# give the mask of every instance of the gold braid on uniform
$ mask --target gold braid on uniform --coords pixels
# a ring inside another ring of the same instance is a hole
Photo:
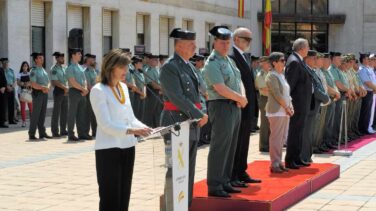
[[[117,85],[116,85],[120,93],[121,97],[119,99],[119,97],[114,88],[114,87],[111,86],[111,89],[113,93],[116,98],[120,103],[120,104],[124,104],[125,102],[125,97],[124,92],[121,85],[120,84],[119,82]]]

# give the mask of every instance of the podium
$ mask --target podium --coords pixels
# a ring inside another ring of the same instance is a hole
[[[172,195],[173,211],[188,211],[188,198],[189,194],[188,190],[189,172],[189,142],[190,124],[198,120],[188,120],[183,122],[172,125],[166,127],[158,128],[152,132],[150,136],[139,139],[140,142],[169,134],[171,134],[171,149],[166,148],[165,151],[171,150],[171,152],[166,152],[166,154],[171,153],[171,157],[166,159],[166,163],[170,162],[172,170]]]

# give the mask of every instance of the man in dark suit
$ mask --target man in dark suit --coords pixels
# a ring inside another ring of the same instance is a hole
[[[256,89],[254,83],[254,77],[252,71],[250,67],[250,60],[249,55],[244,52],[249,50],[252,39],[252,34],[250,30],[246,28],[239,28],[234,31],[234,35],[233,39],[234,41],[233,52],[230,56],[234,61],[241,74],[241,78],[245,91],[246,96],[248,103],[245,107],[241,109],[241,121],[236,152],[234,161],[232,177],[232,187],[247,187],[246,183],[260,183],[261,180],[251,178],[246,172],[247,168],[247,161],[252,122],[254,118],[256,111],[257,100]]]
[[[295,114],[291,117],[290,121],[287,145],[287,150],[285,160],[285,167],[292,169],[298,169],[303,166],[308,166],[309,164],[301,160],[300,154],[301,154],[303,138],[303,133],[304,129],[310,109],[312,96],[314,91],[312,80],[307,67],[303,60],[303,58],[307,56],[309,49],[309,44],[307,40],[302,38],[299,38],[294,41],[292,49],[294,51],[289,57],[286,64],[286,78],[290,86],[290,90],[293,106],[295,110]]]
[[[8,103],[7,98],[6,91],[7,83],[4,70],[0,67],[0,128],[8,128],[9,126],[5,124],[6,120],[6,115]]]

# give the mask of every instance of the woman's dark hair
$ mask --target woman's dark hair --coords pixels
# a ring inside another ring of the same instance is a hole
[[[117,67],[122,67],[127,66],[130,62],[129,54],[120,49],[113,49],[104,57],[101,69],[99,81],[103,84],[107,85],[111,85],[112,79],[112,71]]]
[[[269,62],[274,69],[273,61],[274,62],[278,62],[280,59],[285,57],[283,53],[279,52],[272,52],[269,56]]]
[[[30,66],[27,61],[23,61],[21,65],[19,73],[22,73],[23,71],[23,66],[26,64],[28,67],[27,71],[29,72],[30,70]]]

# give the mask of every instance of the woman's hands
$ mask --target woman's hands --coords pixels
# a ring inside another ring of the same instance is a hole
[[[127,134],[132,134],[132,135],[145,137],[150,135],[153,130],[152,128],[146,127],[144,128],[131,128],[127,130]]]

